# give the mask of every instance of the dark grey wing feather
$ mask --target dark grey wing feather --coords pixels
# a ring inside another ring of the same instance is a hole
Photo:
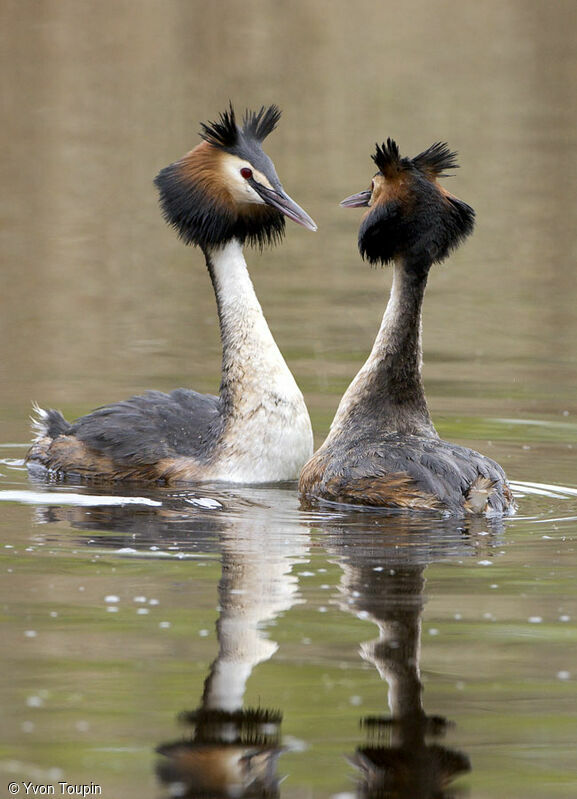
[[[450,506],[456,504],[455,510],[468,499],[471,488],[484,481],[495,486],[506,485],[506,477],[502,468],[493,460],[473,450],[440,439],[428,441],[424,439],[419,447],[421,454],[414,467],[408,465],[407,472],[420,484]]]
[[[462,511],[472,487],[486,480],[488,485],[506,487],[506,477],[501,467],[489,458],[473,450],[435,438],[397,434],[390,434],[377,441],[370,435],[364,435],[355,440],[346,441],[345,446],[337,444],[329,457],[331,464],[323,474],[322,481],[325,486],[333,485],[335,493],[347,494],[347,485],[356,484],[368,486],[372,481],[387,480],[397,475],[407,475],[418,492],[435,497],[450,510],[456,512]],[[490,505],[494,510],[505,510],[510,502],[501,490],[491,494]]]
[[[113,459],[139,464],[153,463],[164,458],[180,456],[199,458],[205,456],[219,436],[222,428],[222,417],[220,399],[212,395],[204,395],[188,389],[177,389],[168,394],[158,391],[153,391],[102,407],[75,421],[68,432],[93,449]]]

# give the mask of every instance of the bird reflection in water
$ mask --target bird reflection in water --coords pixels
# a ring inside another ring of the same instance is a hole
[[[459,524],[449,519],[427,525],[401,516],[377,516],[369,514],[357,526],[357,533],[349,527],[326,529],[329,549],[336,554],[343,572],[340,587],[343,597],[340,603],[342,609],[376,623],[380,637],[360,645],[361,657],[376,668],[388,687],[389,714],[366,715],[361,720],[361,726],[367,734],[367,743],[358,747],[349,760],[358,772],[357,795],[362,798],[397,799],[449,799],[461,792],[450,784],[458,776],[471,770],[467,754],[440,744],[439,740],[452,725],[445,717],[427,714],[423,705],[423,690],[420,672],[421,623],[424,605],[425,569],[428,563],[439,558],[471,555],[475,550],[475,521]]]
[[[201,707],[195,711],[181,714],[181,719],[194,728],[190,739],[160,745],[156,750],[165,757],[157,765],[157,777],[167,788],[168,796],[191,797],[278,797],[277,759],[280,753],[280,729],[282,714],[278,711],[257,708],[228,712]]]
[[[305,530],[292,538],[276,515],[275,509],[262,506],[259,522],[253,514],[251,524],[246,525],[241,521],[222,533],[222,571],[219,586],[219,616],[216,627],[219,649],[205,682],[200,706],[193,711],[181,713],[180,720],[193,729],[189,737],[156,747],[162,757],[157,766],[158,779],[166,786],[169,796],[194,797],[275,797],[279,792],[277,762],[282,750],[280,739],[282,713],[276,708],[243,708],[244,696],[248,679],[256,666],[272,657],[279,646],[267,637],[262,628],[299,601],[297,577],[291,574],[293,565],[305,557],[308,549],[308,537]]]

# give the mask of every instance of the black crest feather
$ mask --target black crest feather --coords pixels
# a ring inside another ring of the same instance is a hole
[[[281,115],[280,109],[274,104],[266,108],[262,106],[257,112],[246,110],[243,117],[242,130],[237,123],[234,107],[230,103],[228,110],[222,112],[216,122],[201,123],[201,137],[213,146],[230,151],[239,145],[241,138],[252,138],[261,143],[276,127]]]
[[[261,142],[276,128],[281,116],[281,110],[274,104],[267,108],[261,107],[258,112],[254,112],[246,111],[243,120],[243,134],[252,136]]]
[[[372,158],[378,168],[385,177],[389,176],[400,168],[402,161],[397,143],[393,139],[388,138],[386,143],[384,143],[380,146],[376,144],[376,151]]]
[[[200,134],[202,138],[213,146],[225,149],[234,147],[238,143],[239,129],[236,122],[235,113],[231,103],[229,109],[221,113],[218,120],[215,122],[201,123],[201,130]]]
[[[457,152],[451,151],[446,142],[436,142],[424,151],[412,159],[413,165],[422,171],[429,172],[436,176],[444,177],[448,176],[446,170],[457,169],[459,166],[457,162]]]

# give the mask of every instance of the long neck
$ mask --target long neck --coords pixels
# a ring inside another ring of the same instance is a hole
[[[251,405],[259,402],[265,389],[272,394],[276,392],[282,395],[300,393],[268,326],[248,272],[239,240],[233,239],[224,246],[205,253],[208,267],[216,295],[223,351],[222,360],[222,380],[220,394],[226,409],[234,408],[237,413],[250,413]]]
[[[350,427],[376,427],[381,432],[412,433],[437,436],[428,411],[422,379],[422,345],[421,341],[422,315],[422,305],[427,281],[428,265],[412,265],[400,260],[394,263],[391,293],[378,334],[369,357],[349,387],[340,404],[331,429],[331,433]]]

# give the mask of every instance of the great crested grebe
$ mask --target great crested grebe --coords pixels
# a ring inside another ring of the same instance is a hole
[[[164,216],[185,243],[202,248],[216,296],[222,344],[222,379],[219,397],[181,388],[166,394],[156,390],[99,408],[70,424],[59,411],[36,409],[35,440],[27,456],[28,467],[41,467],[53,474],[107,480],[144,480],[168,484],[203,481],[258,483],[296,479],[300,469],[313,452],[311,423],[302,395],[273,338],[254,291],[243,254],[243,244],[273,245],[283,237],[286,217],[313,231],[317,225],[284,191],[271,160],[260,145],[279,123],[280,111],[276,106],[245,113],[241,126],[237,123],[232,105],[215,123],[202,124],[202,142],[178,161],[161,170],[155,179]]]
[[[444,143],[436,143],[413,159],[401,157],[396,143],[389,138],[372,157],[378,168],[370,189],[342,200],[344,207],[369,207],[361,222],[358,241],[361,255],[372,264],[393,262],[393,282],[389,301],[370,356],[345,393],[339,405],[327,439],[302,470],[299,486],[302,497],[359,505],[443,511],[451,513],[512,513],[514,502],[502,468],[492,460],[472,450],[439,439],[429,414],[422,380],[421,311],[430,265],[440,262],[472,232],[475,214],[471,207],[445,190],[436,180],[457,165],[456,156]]]

